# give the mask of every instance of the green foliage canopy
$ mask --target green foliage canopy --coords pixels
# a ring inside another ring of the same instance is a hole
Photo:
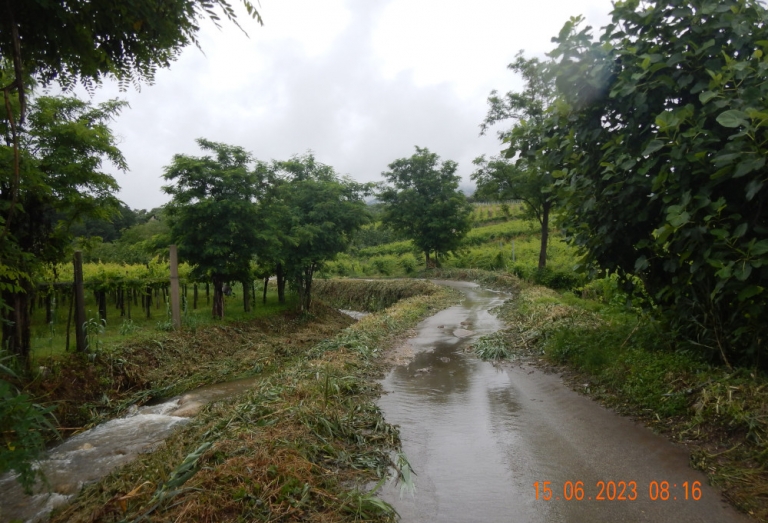
[[[66,88],[78,83],[91,87],[107,75],[117,78],[124,87],[129,82],[153,81],[156,69],[168,67],[186,45],[195,43],[199,20],[206,16],[218,22],[217,6],[227,19],[236,23],[234,10],[227,0],[6,0],[0,12],[0,61],[13,65],[14,75],[12,83],[0,85],[4,90],[11,86],[19,93],[23,116],[24,110],[24,85],[28,77],[34,77],[46,84],[56,81]],[[249,0],[242,0],[249,14],[261,22],[260,15]]]
[[[475,159],[476,171],[471,175],[478,185],[478,196],[497,200],[516,199],[523,201],[529,215],[536,218],[541,225],[541,242],[538,267],[542,270],[546,265],[550,213],[556,201],[553,186],[552,172],[559,167],[560,156],[554,154],[550,146],[552,137],[547,127],[551,124],[549,109],[555,99],[554,66],[553,62],[542,62],[536,58],[526,59],[521,50],[508,68],[521,76],[526,84],[521,92],[511,91],[501,98],[494,90],[488,100],[489,110],[481,126],[482,135],[493,125],[510,119],[514,121],[512,128],[498,132],[500,140],[508,145],[503,158],[493,158],[489,161],[482,156]]]
[[[254,161],[250,153],[239,147],[198,139],[198,145],[213,155],[199,157],[175,155],[171,164],[166,169],[164,178],[174,184],[164,186],[163,190],[173,198],[166,207],[172,241],[178,245],[179,257],[194,265],[193,278],[210,278],[214,285],[213,316],[223,317],[223,286],[224,282],[250,279],[251,262],[263,241],[260,217],[256,203],[263,193],[262,170],[253,167]]]
[[[550,55],[561,63],[557,84],[562,99],[558,102],[559,123],[549,128],[561,138],[554,150],[567,150],[568,161],[557,174],[564,202],[565,225],[572,240],[586,255],[586,261],[623,275],[637,274],[664,310],[677,332],[696,345],[720,355],[722,359],[766,365],[764,346],[768,331],[764,316],[768,300],[768,192],[766,185],[768,70],[768,27],[765,7],[754,0],[668,0],[653,2],[633,0],[615,3],[611,22],[595,42],[588,27],[581,30],[578,18],[569,21],[554,41],[559,45]]]
[[[371,187],[338,176],[332,167],[317,162],[311,153],[272,164],[276,179],[274,198],[270,205],[271,213],[275,219],[281,240],[280,257],[285,264],[287,277],[297,289],[302,310],[307,311],[311,308],[311,288],[314,275],[324,262],[331,260],[338,254],[346,250],[355,232],[371,220],[363,197]]]
[[[27,301],[32,290],[33,279],[44,263],[59,263],[68,251],[72,240],[70,225],[84,217],[107,217],[120,203],[114,195],[118,187],[115,178],[101,169],[105,160],[124,170],[127,165],[107,124],[127,104],[116,100],[95,106],[75,98],[41,96],[34,101],[25,131],[19,137],[23,146],[20,152],[19,170],[23,173],[17,191],[13,191],[15,154],[12,146],[0,145],[0,217],[5,218],[15,210],[13,221],[2,221],[8,232],[7,240],[0,243],[0,254],[2,258],[0,289],[5,307],[3,314],[6,323],[3,329],[3,342],[10,351],[26,361],[29,350],[29,319]],[[0,127],[5,133],[6,143],[10,143],[9,127]]]
[[[377,196],[385,207],[382,216],[382,223],[412,239],[415,245],[424,252],[428,263],[430,253],[442,254],[457,250],[471,227],[471,206],[459,188],[460,177],[456,175],[457,163],[449,160],[439,164],[439,156],[425,148],[417,147],[415,154],[410,157],[396,160],[387,167],[391,170],[381,173],[390,185],[383,185]]]

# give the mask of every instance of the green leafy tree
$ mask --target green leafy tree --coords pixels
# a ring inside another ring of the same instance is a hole
[[[227,19],[236,23],[234,10],[226,0],[4,0],[0,20],[0,61],[11,65],[13,72],[10,80],[0,85],[7,97],[11,90],[18,93],[23,118],[25,102],[25,85],[28,77],[35,77],[45,85],[55,81],[67,88],[79,82],[90,88],[108,76],[116,78],[124,85],[130,82],[152,82],[157,69],[168,67],[179,55],[182,49],[191,43],[197,44],[196,36],[201,19],[207,16],[218,22],[217,6]],[[260,15],[249,0],[242,0],[249,14],[261,22]]]
[[[124,231],[138,223],[136,211],[132,210],[128,206],[121,202],[115,214],[108,218],[84,218],[81,223],[73,225],[71,229],[72,234],[76,237],[81,236],[87,238],[98,236],[105,242],[112,242],[118,240]]]
[[[43,264],[60,262],[72,243],[71,225],[85,217],[105,218],[120,205],[114,194],[119,188],[114,178],[101,170],[105,160],[124,170],[126,164],[108,124],[127,103],[112,101],[95,106],[75,98],[59,97],[38,97],[32,106],[28,125],[21,137],[22,145],[19,167],[23,175],[18,191],[9,191],[14,184],[12,167],[17,157],[10,145],[0,145],[0,203],[7,214],[14,199],[16,208],[14,221],[7,223],[10,241],[6,242],[2,251],[2,272],[0,276],[0,289],[5,307],[3,311],[3,345],[25,363],[29,361],[30,341],[29,306],[33,291],[33,277]],[[1,128],[8,144],[10,131],[7,125]]]
[[[736,360],[766,366],[765,352],[768,324],[763,320],[768,300],[768,190],[765,164],[768,153],[768,84],[764,81],[768,72],[768,16],[762,4],[751,0],[671,0],[648,2],[635,0],[615,3],[611,22],[594,42],[590,28],[579,28],[580,18],[570,20],[555,40],[558,45],[551,55],[562,64],[556,81],[563,98],[559,105],[561,146],[569,149],[568,167],[557,174],[565,201],[566,226],[573,241],[584,251],[587,261],[624,275],[637,274],[665,312],[677,332],[692,343],[720,356],[725,363]]]
[[[282,232],[281,237],[282,245],[279,258],[285,266],[286,276],[298,292],[301,311],[308,312],[311,306],[311,293],[313,277],[325,261],[332,260],[338,254],[346,250],[354,234],[371,219],[363,197],[371,187],[338,176],[332,167],[318,163],[312,153],[272,164],[277,176],[275,193],[270,209],[279,218],[276,223]]]
[[[262,240],[261,224],[256,203],[263,193],[263,185],[251,154],[239,147],[198,139],[198,145],[213,155],[200,157],[175,155],[171,164],[165,170],[164,179],[174,184],[163,186],[163,190],[173,198],[165,208],[171,231],[171,240],[178,245],[179,257],[195,266],[191,275],[199,280],[210,279],[214,287],[212,313],[215,318],[222,318],[224,314],[223,285],[227,282],[245,280],[250,274],[252,260],[258,251]]]
[[[460,177],[456,175],[457,163],[449,160],[440,164],[438,155],[417,146],[415,154],[410,157],[396,160],[388,166],[390,170],[382,173],[389,185],[382,185],[377,197],[384,205],[382,223],[411,239],[418,248],[424,252],[427,267],[431,267],[430,254],[434,253],[434,262],[439,264],[439,255],[457,250],[471,227],[471,206],[459,188]]]
[[[552,62],[542,62],[536,58],[525,59],[521,50],[508,68],[522,76],[526,87],[520,92],[511,91],[502,96],[493,90],[488,100],[490,108],[481,127],[482,135],[493,125],[510,120],[514,121],[512,128],[498,132],[499,139],[508,146],[504,153],[504,158],[492,158],[489,162],[482,156],[473,161],[477,167],[471,178],[478,184],[478,195],[498,200],[517,199],[522,201],[530,216],[535,217],[541,225],[541,241],[538,268],[546,267],[550,214],[556,202],[556,196],[553,186],[552,172],[561,167],[562,156],[553,154],[550,142],[552,137],[548,130],[551,120],[549,110],[555,99],[554,68]]]
[[[0,85],[4,102],[0,110],[0,123],[7,147],[0,152],[3,178],[0,189],[0,277],[3,282],[3,302],[0,307],[16,309],[26,305],[20,295],[26,292],[33,275],[29,271],[29,260],[35,256],[13,232],[30,227],[37,230],[55,220],[40,214],[41,208],[25,208],[35,203],[30,197],[30,186],[43,198],[47,197],[64,202],[67,197],[59,197],[60,179],[72,184],[64,193],[83,188],[88,195],[92,189],[101,190],[86,179],[77,179],[78,173],[70,173],[62,160],[68,156],[61,136],[53,137],[55,144],[65,148],[46,158],[62,171],[57,178],[34,178],[34,170],[24,169],[25,157],[43,158],[49,150],[38,135],[36,149],[29,150],[28,132],[23,126],[27,110],[27,92],[36,81],[45,85],[56,81],[66,89],[78,82],[91,88],[107,76],[117,78],[124,87],[128,83],[152,82],[156,69],[169,66],[185,46],[196,41],[199,20],[207,16],[217,21],[216,7],[234,22],[234,12],[226,0],[73,0],[5,0],[0,7]],[[72,121],[82,116],[82,108],[60,106],[47,111],[41,105],[38,118],[50,117]],[[21,354],[28,350],[28,340],[23,339],[29,325],[15,321],[12,351]],[[103,136],[94,138],[94,149],[112,138],[108,131]],[[242,0],[250,14],[262,21],[250,0]],[[86,140],[76,140],[72,156],[88,145]],[[34,247],[51,252],[57,250],[51,245]],[[39,123],[31,122],[32,133],[40,129]],[[89,170],[88,178],[99,168],[95,163]],[[17,311],[15,320],[21,320],[27,313]],[[29,222],[30,216],[41,220],[41,224]],[[5,301],[9,292],[14,295],[11,301]],[[89,124],[84,118],[79,125],[85,127]],[[96,114],[96,123],[101,123],[102,117]],[[112,101],[113,114],[117,103]],[[28,222],[15,224],[16,219]],[[110,177],[113,190],[117,187]]]

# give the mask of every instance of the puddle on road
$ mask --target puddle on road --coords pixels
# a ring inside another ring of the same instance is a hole
[[[414,354],[411,363],[393,368],[383,382],[384,394],[378,402],[388,422],[401,426],[403,449],[415,472],[416,496],[404,495],[401,499],[399,487],[388,485],[381,497],[395,506],[404,521],[424,522],[509,521],[529,521],[537,510],[529,503],[520,503],[529,487],[519,482],[514,471],[520,450],[518,421],[519,402],[510,388],[505,373],[465,352],[477,337],[497,331],[503,326],[488,310],[503,303],[508,295],[480,288],[473,284],[458,282],[439,282],[462,290],[467,296],[460,305],[444,310],[418,325],[417,336],[407,341]]]
[[[567,388],[557,376],[544,374],[539,368],[525,365],[495,367],[463,351],[478,337],[498,330],[503,325],[487,311],[502,303],[507,296],[466,283],[436,281],[459,289],[467,295],[462,304],[441,312],[418,325],[416,336],[403,345],[412,349],[412,359],[403,358],[383,381],[384,394],[378,402],[388,423],[399,425],[403,449],[415,473],[415,495],[400,495],[400,487],[388,483],[379,495],[393,505],[406,523],[487,521],[592,523],[596,521],[675,522],[718,522],[749,521],[721,501],[719,494],[707,485],[706,476],[690,468],[686,450]],[[637,482],[637,500],[631,501],[586,499],[598,495],[598,481]],[[651,482],[669,482],[669,500],[649,500]],[[566,481],[572,484],[583,483],[584,500],[564,500]],[[684,499],[684,482],[691,486],[695,480],[701,482],[702,498],[697,501]],[[545,480],[552,491],[552,500],[536,499],[534,483],[539,481],[542,495]]]

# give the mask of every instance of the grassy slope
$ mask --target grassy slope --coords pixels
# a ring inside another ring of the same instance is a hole
[[[442,267],[491,270],[506,270],[524,279],[560,288],[566,288],[584,283],[584,279],[571,270],[576,263],[575,251],[564,243],[563,239],[553,227],[550,233],[550,242],[548,248],[548,269],[542,272],[537,270],[540,245],[539,226],[537,222],[523,218],[520,205],[509,206],[507,213],[503,212],[501,205],[476,205],[473,215],[473,228],[468,234],[461,250],[441,260]],[[351,277],[392,276],[406,276],[413,275],[424,269],[424,255],[415,249],[411,241],[398,241],[364,248],[338,256],[335,261],[327,263],[321,274],[326,277],[347,276]]]
[[[59,426],[65,427],[65,434],[118,415],[131,405],[143,403],[153,398],[167,397],[205,384],[226,381],[253,374],[273,372],[286,359],[337,333],[351,323],[351,319],[320,303],[312,318],[303,318],[291,310],[282,308],[256,318],[204,324],[177,332],[169,332],[148,328],[90,354],[57,355],[39,358],[38,363],[44,371],[31,381],[20,385],[42,405],[53,407]]]

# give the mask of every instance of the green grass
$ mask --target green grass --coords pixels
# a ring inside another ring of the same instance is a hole
[[[537,270],[540,246],[538,222],[519,218],[519,204],[506,216],[501,210],[501,205],[475,205],[476,220],[475,226],[469,233],[462,248],[457,252],[441,259],[442,268],[493,270],[509,272],[524,280],[557,288],[568,289],[581,286],[587,281],[573,270],[578,260],[574,249],[567,245],[559,234],[553,230],[549,240],[547,267],[544,271]],[[320,273],[322,277],[407,277],[419,273],[425,269],[424,255],[416,249],[411,241],[399,241],[379,245],[340,255],[334,260],[325,264]]]
[[[508,241],[514,238],[540,234],[541,226],[533,220],[513,219],[501,223],[497,223],[489,225],[475,226],[467,235],[464,241],[465,245],[470,246],[480,245],[491,242]]]
[[[101,349],[120,344],[137,336],[151,336],[159,331],[167,331],[171,329],[170,311],[166,303],[161,302],[152,306],[150,319],[147,317],[139,302],[139,306],[131,305],[131,317],[120,316],[121,312],[112,302],[107,305],[107,321],[103,324],[98,317],[98,308],[92,293],[86,293],[86,316],[91,332],[95,335],[94,341]],[[67,319],[69,312],[69,303],[54,304],[51,324],[46,324],[44,307],[36,307],[32,316],[31,342],[33,358],[60,356],[66,352],[66,341]],[[286,304],[278,304],[276,289],[273,284],[268,287],[267,304],[262,304],[261,286],[257,285],[257,295],[256,304],[249,313],[244,312],[241,285],[234,285],[234,296],[225,297],[225,322],[234,322],[273,316],[294,306],[295,296],[288,294]],[[197,309],[192,309],[193,303],[191,289],[186,300],[186,309],[182,314],[182,323],[186,329],[195,329],[206,325],[222,323],[212,317],[211,308],[206,302],[204,287],[199,293]],[[75,345],[75,328],[73,322],[70,328],[69,350],[73,352]]]

